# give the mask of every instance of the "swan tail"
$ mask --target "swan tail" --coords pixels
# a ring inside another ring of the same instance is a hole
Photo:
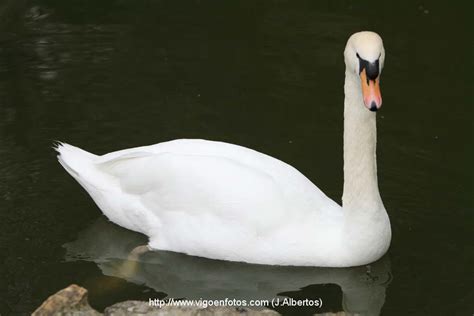
[[[111,177],[101,169],[97,162],[100,157],[74,146],[61,142],[57,142],[53,147],[58,153],[57,157],[59,162],[64,168],[86,191],[105,215],[113,222],[128,229],[138,230],[121,217],[120,197],[113,189],[118,186]]]
[[[59,162],[69,174],[75,178],[79,177],[83,174],[89,169],[94,160],[97,156],[79,148],[68,144],[67,143],[57,142],[53,147],[58,153],[57,157]]]
[[[100,188],[105,188],[106,184],[104,176],[96,167],[95,162],[99,156],[93,154],[79,148],[66,143],[58,142],[53,147],[58,153],[57,157],[59,162],[68,173],[94,198],[95,198]]]

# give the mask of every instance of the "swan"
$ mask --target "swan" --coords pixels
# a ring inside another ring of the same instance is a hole
[[[385,54],[381,37],[373,32],[364,31],[353,34],[348,40],[344,52],[346,68],[344,90],[344,179],[342,207],[331,199],[295,168],[277,159],[251,149],[228,143],[195,139],[180,139],[147,146],[122,150],[98,156],[66,143],[58,143],[55,148],[61,165],[89,194],[108,219],[118,225],[148,236],[148,249],[178,252],[207,258],[258,264],[333,267],[346,267],[363,265],[377,260],[388,251],[391,238],[390,222],[378,189],[376,161],[376,111],[381,107],[382,101],[379,85]]]

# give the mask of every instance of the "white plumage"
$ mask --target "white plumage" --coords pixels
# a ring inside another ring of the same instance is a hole
[[[181,139],[148,146],[128,149],[97,156],[70,145],[61,143],[57,146],[58,158],[61,164],[87,191],[106,216],[115,223],[126,228],[143,233],[149,237],[149,248],[167,250],[216,259],[278,265],[349,266],[364,264],[376,260],[387,250],[390,239],[390,224],[378,194],[377,179],[360,177],[361,184],[370,188],[375,185],[377,194],[369,190],[366,196],[357,196],[358,200],[367,198],[368,203],[362,203],[364,210],[355,210],[340,206],[330,199],[299,171],[284,162],[245,147],[220,142]],[[346,92],[346,106],[357,107],[351,126],[365,124],[375,136],[375,124],[371,131],[371,120],[375,121],[375,115],[364,108],[361,97],[353,97],[350,101]],[[372,137],[360,137],[366,140],[367,144],[346,147],[348,141],[345,137],[345,159],[348,151],[370,151]],[[349,40],[350,44],[358,34],[364,37],[364,43],[374,41],[379,44],[380,38],[374,33],[365,32],[356,34]],[[350,170],[359,168],[357,162],[345,161],[345,177]],[[372,161],[375,166],[375,152]],[[346,70],[346,90],[348,77]],[[359,184],[353,183],[355,190]],[[346,129],[350,126],[345,122]]]

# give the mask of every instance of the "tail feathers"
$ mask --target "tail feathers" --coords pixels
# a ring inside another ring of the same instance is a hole
[[[91,172],[92,165],[94,161],[98,156],[94,155],[77,147],[67,144],[68,143],[57,142],[53,147],[58,153],[58,160],[63,167],[77,180],[87,178],[87,174]]]

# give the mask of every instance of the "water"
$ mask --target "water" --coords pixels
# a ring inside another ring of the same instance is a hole
[[[217,1],[85,1],[23,0],[0,3],[0,256],[0,315],[29,314],[49,295],[73,282],[88,288],[91,305],[100,310],[113,303],[129,299],[201,297],[271,298],[277,295],[298,298],[323,298],[323,309],[276,309],[286,315],[346,310],[388,315],[411,314],[467,314],[473,311],[472,271],[472,157],[472,24],[467,17],[472,8],[436,1],[395,3],[338,1],[304,2],[264,1],[221,2]],[[66,141],[98,154],[178,138],[203,138],[237,143],[270,154],[295,166],[337,202],[342,192],[342,142],[343,66],[342,51],[349,34],[364,29],[376,30],[384,39],[387,55],[382,80],[383,107],[378,116],[378,158],[380,190],[392,222],[393,240],[386,258],[370,266],[350,269],[289,268],[267,267],[208,260],[169,253],[145,254],[137,265],[126,260],[129,251],[144,241],[143,237],[109,224],[85,192],[60,168],[50,147],[54,139]]]

